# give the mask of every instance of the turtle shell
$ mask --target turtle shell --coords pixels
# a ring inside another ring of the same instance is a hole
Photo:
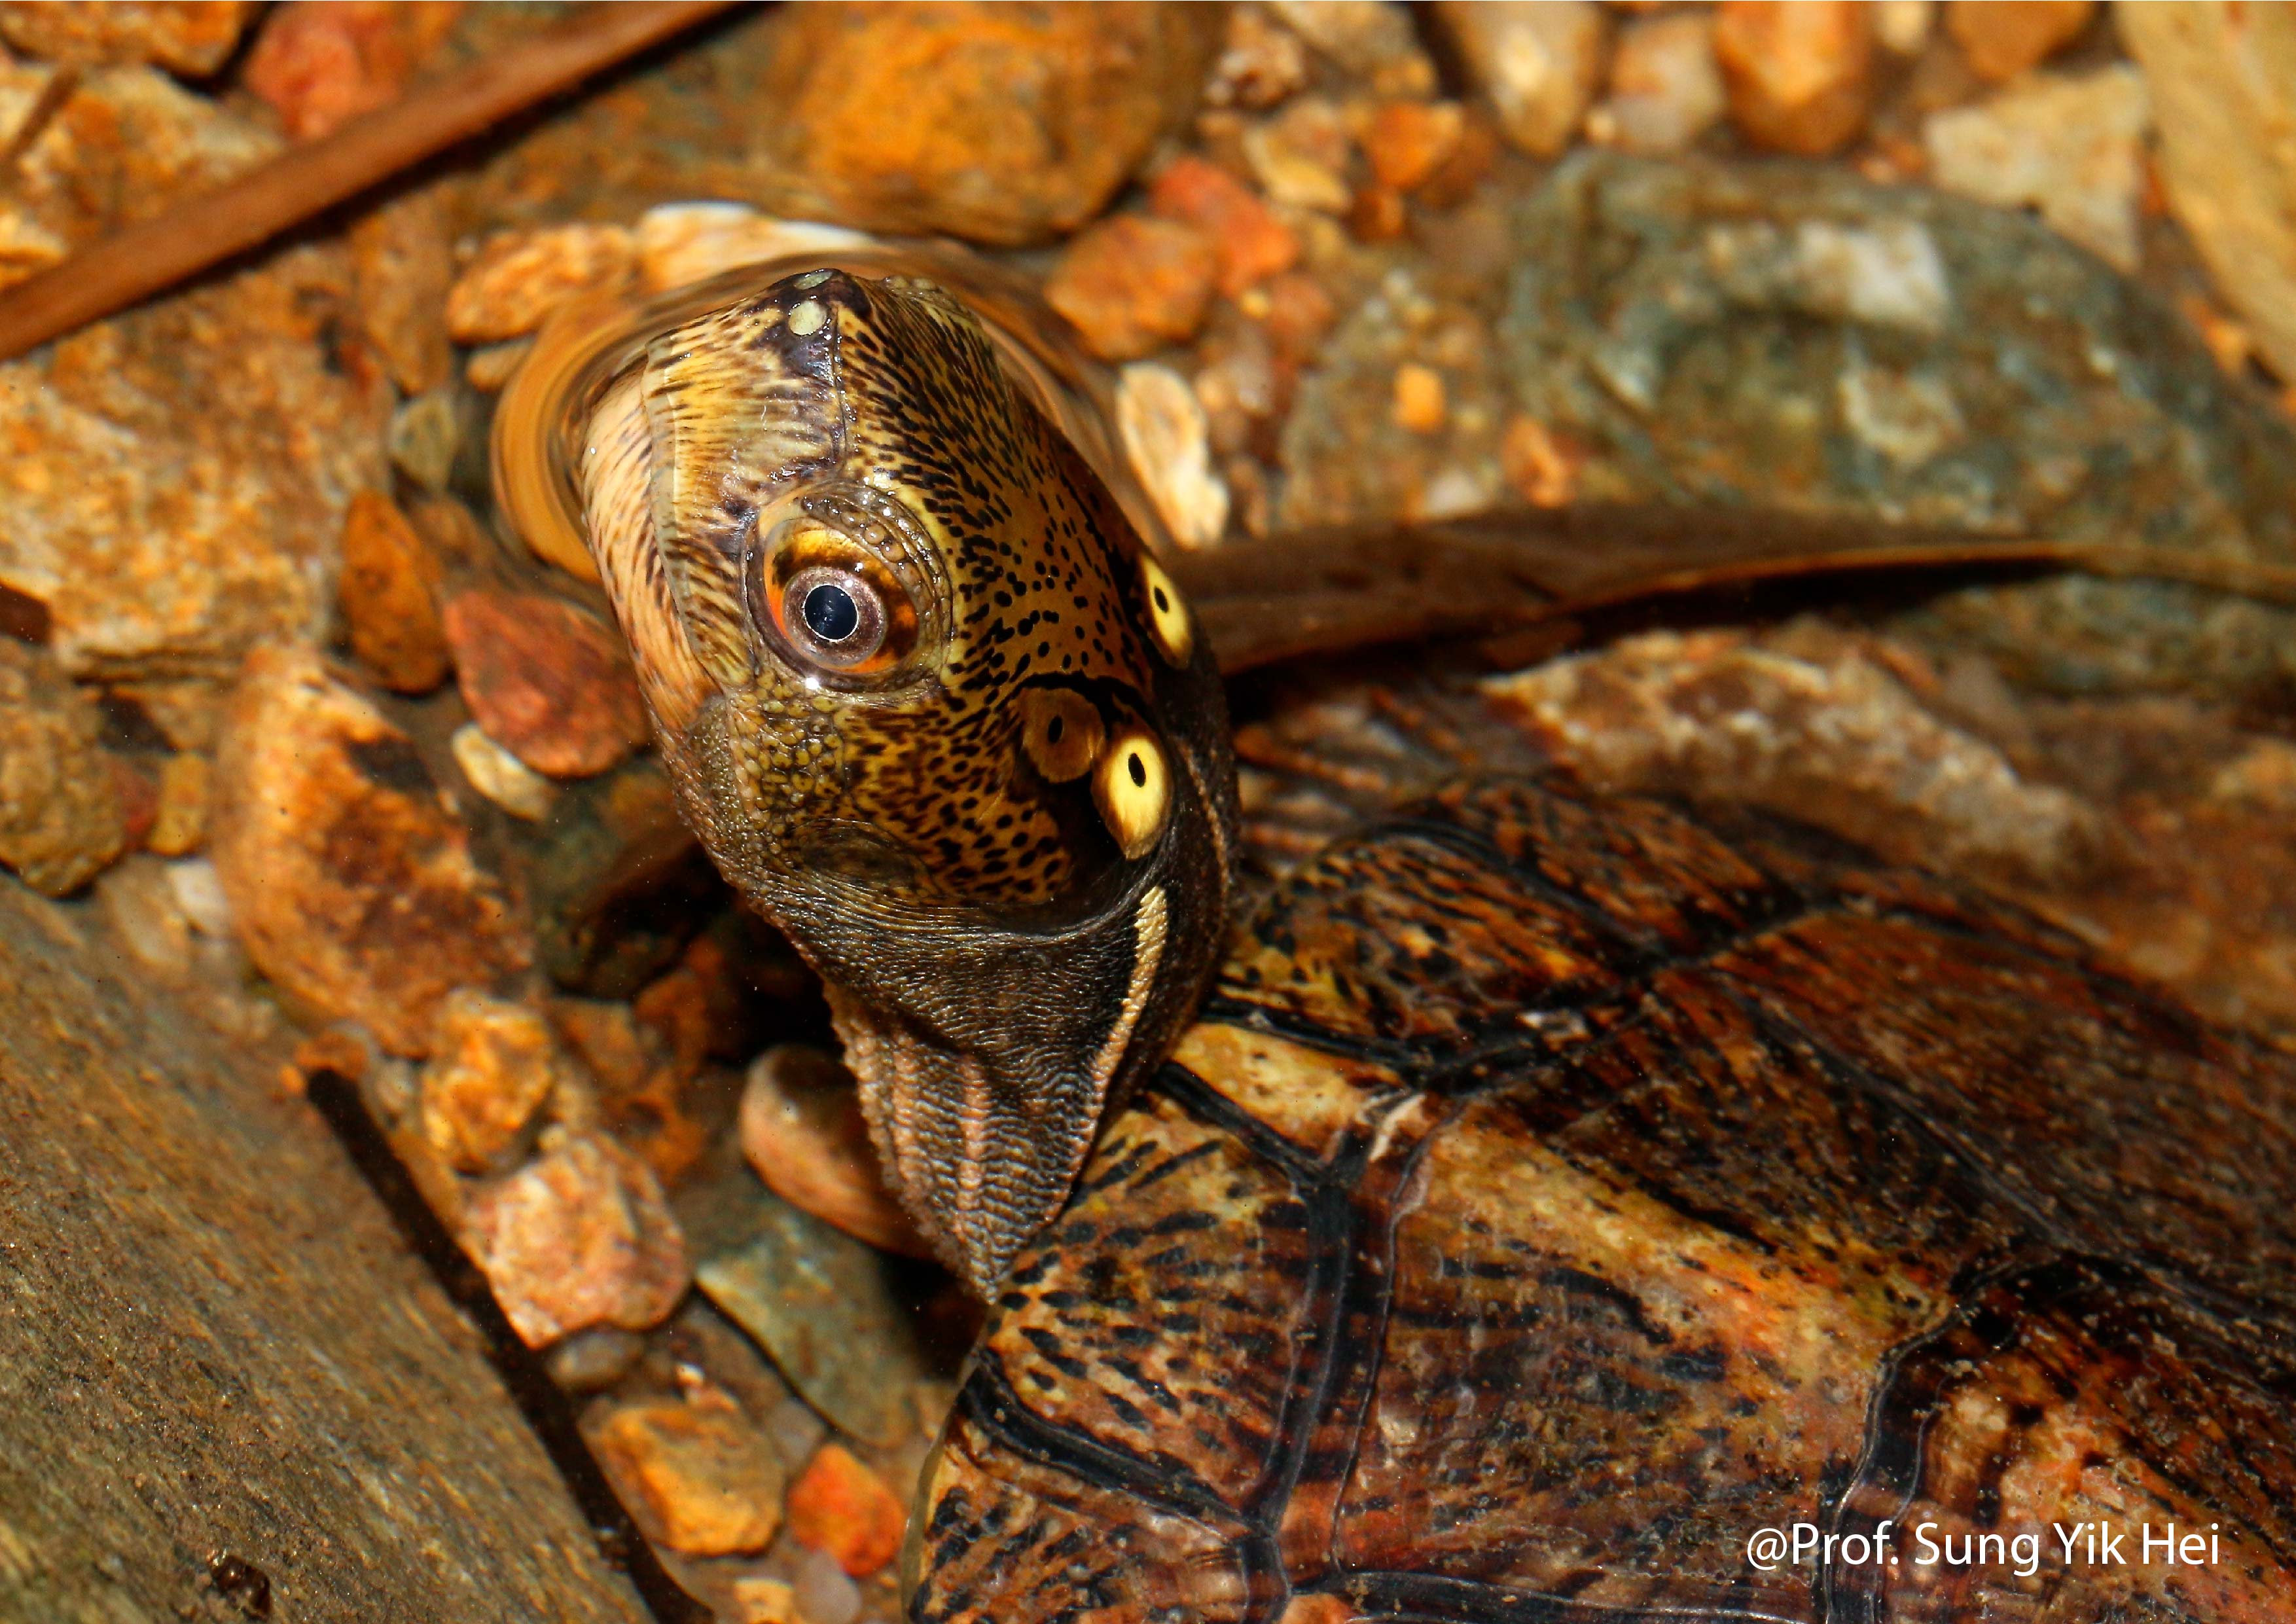
[[[1515,777],[1459,784],[1331,849],[1286,879],[1239,935],[1218,993],[1162,1070],[1104,1134],[1070,1208],[1008,1276],[926,1478],[907,1562],[913,1620],[1142,1624],[1426,1620],[2296,1620],[2296,1063],[2100,966],[2035,921],[1797,830]],[[1816,1550],[1749,1551],[1759,1531],[1800,1526]]]

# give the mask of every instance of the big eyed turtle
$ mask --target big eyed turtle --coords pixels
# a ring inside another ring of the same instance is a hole
[[[544,379],[578,429],[567,473],[685,810],[723,871],[821,970],[888,1177],[939,1253],[990,1308],[913,1521],[906,1576],[914,1620],[1150,1624],[1256,1620],[2296,1620],[2296,1064],[2106,968],[2030,917],[1792,827],[1503,771],[1436,726],[1414,747],[1457,775],[1433,795],[1388,807],[1249,905],[1239,900],[1234,777],[1212,640],[1034,384],[957,299],[922,282],[816,268],[686,307]]]

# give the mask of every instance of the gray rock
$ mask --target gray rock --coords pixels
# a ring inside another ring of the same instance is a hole
[[[2195,336],[2138,288],[2026,217],[1922,189],[1878,187],[1818,167],[1653,160],[1594,152],[1564,163],[1522,209],[1504,342],[1516,410],[1588,448],[1579,494],[1589,497],[1795,511],[2282,562],[2296,559],[2296,433],[2263,403],[2225,381]],[[2017,678],[2060,689],[2259,686],[2296,668],[2296,619],[2178,586],[2068,579],[1948,597],[1924,617],[1929,635],[1980,645]]]
[[[0,1143],[9,1147],[0,1203],[6,1292],[0,1295],[0,1619],[210,1618],[267,1592],[274,1617],[383,1620],[529,1617],[637,1623],[646,1614],[602,1561],[582,1518],[477,1348],[475,1336],[399,1244],[391,1226],[309,1109],[283,1098],[258,1058],[237,1058],[170,1005],[107,979],[108,954],[82,939],[95,919],[0,881]]]
[[[883,1448],[899,1443],[915,1425],[907,1400],[912,1383],[931,1374],[894,1279],[898,1264],[772,1194],[744,1168],[688,1188],[675,1204],[697,1262],[695,1282],[716,1306],[758,1341],[798,1394],[845,1433]]]

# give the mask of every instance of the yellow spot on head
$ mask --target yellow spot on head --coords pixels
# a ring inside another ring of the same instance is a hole
[[[1166,826],[1170,808],[1170,784],[1165,754],[1157,741],[1144,729],[1134,726],[1117,734],[1101,757],[1093,779],[1094,798],[1105,824],[1127,860],[1136,860],[1152,849]]]
[[[1187,608],[1170,576],[1144,551],[1140,557],[1142,588],[1153,639],[1161,653],[1174,667],[1186,667],[1193,652],[1193,629]]]
[[[826,321],[826,310],[817,300],[808,299],[792,308],[788,318],[788,330],[800,337],[808,336],[819,330]]]
[[[1050,783],[1067,783],[1083,775],[1098,758],[1105,738],[1105,728],[1097,708],[1081,693],[1069,688],[1042,687],[1027,690],[1021,697],[1023,749],[1037,769]]]

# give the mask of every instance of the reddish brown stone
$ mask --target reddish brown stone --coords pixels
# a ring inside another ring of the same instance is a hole
[[[1156,176],[1150,193],[1151,208],[1160,216],[1194,225],[1211,236],[1219,257],[1219,291],[1232,299],[1261,280],[1290,269],[1300,259],[1300,245],[1297,236],[1249,185],[1227,170],[1198,157],[1186,154],[1165,167]]]
[[[449,672],[449,654],[435,595],[441,578],[438,562],[407,519],[386,495],[370,490],[355,496],[345,515],[339,597],[353,651],[388,688],[417,694],[437,686]]]
[[[1744,136],[1759,146],[1807,156],[1821,156],[1838,150],[1862,130],[1870,107],[1874,46],[1873,8],[1857,0],[1726,0],[1718,7],[1714,46],[1728,92],[1732,117]]]
[[[541,1346],[600,1324],[640,1331],[660,1323],[674,1310],[690,1282],[683,1238],[652,1169],[605,1136],[553,1131],[544,1136],[545,1152],[516,1172],[482,1186],[468,1199],[463,1242],[481,1268],[512,1326],[529,1346]]]
[[[243,75],[247,87],[277,111],[289,135],[303,140],[326,134],[357,116],[392,103],[443,39],[463,7],[456,0],[292,0],[272,12],[250,54]]]
[[[800,1543],[831,1555],[847,1574],[859,1579],[879,1571],[898,1554],[906,1525],[906,1509],[879,1475],[842,1447],[832,1442],[817,1450],[788,1493],[790,1534]]]
[[[444,622],[463,697],[481,729],[537,771],[558,777],[586,777],[611,768],[645,738],[645,720],[636,681],[617,636],[593,618],[559,599],[542,595],[477,590],[459,594],[447,603]]]
[[[119,810],[122,849],[143,849],[158,821],[160,800],[156,776],[137,761],[107,753],[102,759]]]
[[[442,806],[437,787],[408,738],[307,650],[272,647],[251,655],[226,718],[217,756],[211,854],[250,957],[285,994],[324,1018],[357,1018],[395,1054],[426,1054],[439,1003],[455,986],[493,986],[525,970],[533,956],[529,934],[496,882],[472,861],[466,828]]]
[[[1946,28],[1961,48],[1972,70],[1987,80],[2001,83],[2039,63],[2082,31],[2096,11],[2095,0],[1951,0],[1946,9]]]
[[[786,172],[804,193],[789,210],[877,231],[951,234],[974,241],[1010,245],[1046,241],[1070,232],[1097,214],[1164,135],[1193,110],[1221,28],[1217,8],[1191,6],[837,4],[789,7],[780,14],[773,69],[757,100],[775,111],[771,122]]]
[[[1267,285],[1267,307],[1264,320],[1280,363],[1293,369],[1311,362],[1319,346],[1337,321],[1337,309],[1330,295],[1312,276],[1288,273],[1273,278]]]
[[[854,1080],[840,1063],[819,1050],[799,1045],[780,1045],[751,1065],[741,1107],[740,1133],[743,1155],[770,1189],[795,1206],[873,1246],[911,1256],[931,1255],[906,1214],[889,1193],[859,1106]]]
[[[227,59],[247,21],[258,9],[255,0],[10,0],[0,7],[0,38],[18,50],[49,61],[77,65],[154,63],[178,73],[200,77],[215,71]]]
[[[761,1550],[770,1542],[782,1520],[783,1473],[771,1445],[725,1393],[705,1387],[692,1400],[658,1399],[616,1405],[585,1421],[585,1434],[620,1497],[650,1539],[692,1556],[725,1556]]]
[[[1177,221],[1121,214],[1095,226],[1071,241],[1045,287],[1046,299],[1075,325],[1091,350],[1110,362],[1137,359],[1167,346],[1185,342],[1201,328],[1211,299],[1220,261],[1213,243],[1198,228]]]
[[[1408,217],[1402,194],[1387,187],[1376,185],[1362,188],[1356,193],[1346,219],[1350,236],[1365,243],[1389,242],[1402,238],[1408,227]]]

